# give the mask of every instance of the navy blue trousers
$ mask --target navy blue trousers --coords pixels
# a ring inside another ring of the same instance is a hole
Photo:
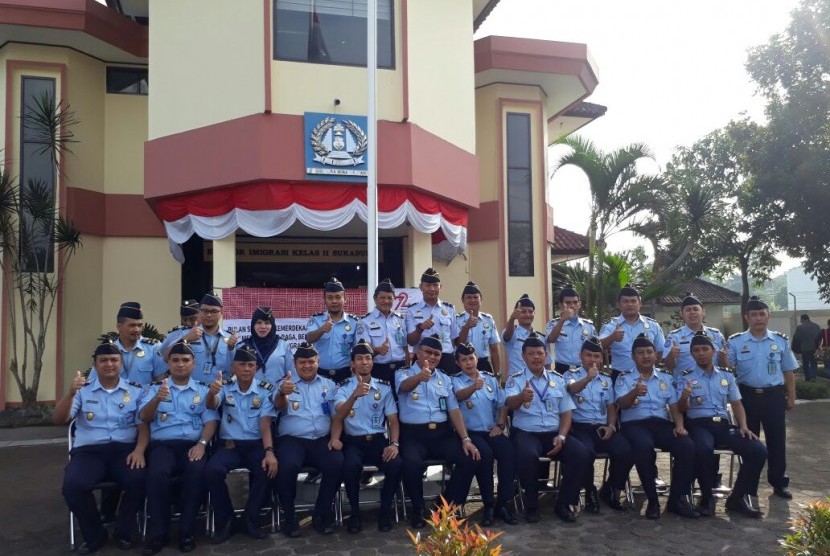
[[[389,442],[381,435],[373,435],[371,440],[366,440],[365,436],[345,436],[343,455],[344,459],[344,482],[351,509],[353,515],[360,515],[359,500],[359,492],[363,466],[368,465],[376,466],[384,472],[384,483],[381,490],[380,503],[381,513],[391,511],[393,499],[401,479],[403,461],[399,455],[388,462],[383,462],[382,454]]]
[[[148,530],[149,538],[168,537],[174,481],[178,477],[178,483],[175,490],[179,492],[178,505],[180,510],[179,529],[180,536],[192,536],[199,507],[204,497],[205,489],[204,475],[208,459],[207,453],[198,461],[189,461],[188,451],[195,445],[196,441],[157,441],[151,443],[148,460],[147,477],[147,502],[150,519]]]
[[[88,543],[94,544],[102,541],[106,533],[94,498],[93,489],[97,483],[114,481],[123,492],[116,520],[116,533],[129,538],[136,523],[137,512],[141,507],[144,498],[146,469],[131,469],[126,462],[127,456],[136,448],[134,443],[111,443],[90,445],[74,448],[71,453],[71,459],[65,469],[62,493],[69,509],[77,518],[83,539]]]
[[[759,436],[762,426],[768,454],[767,467],[767,476],[769,484],[778,488],[788,487],[789,479],[786,474],[786,392],[783,386],[771,389],[767,389],[762,393],[756,393],[754,389],[739,384],[743,405],[745,409],[748,429]]]
[[[657,495],[655,483],[656,475],[656,457],[655,448],[670,452],[674,459],[671,480],[669,501],[673,502],[684,496],[691,494],[691,488],[694,477],[695,446],[691,437],[674,437],[674,424],[668,420],[657,418],[650,418],[622,423],[621,431],[631,445],[635,465],[647,499],[656,501]]]
[[[475,431],[468,431],[473,442],[480,452],[481,458],[477,465],[475,475],[480,491],[484,507],[502,507],[512,499],[514,492],[515,464],[515,457],[514,450],[509,438],[503,434],[491,437],[489,432]],[[494,475],[494,461],[498,462],[497,470],[498,476],[498,499],[495,498]]]
[[[226,440],[219,440],[220,447],[209,460],[205,468],[205,479],[211,498],[217,529],[221,529],[233,515],[234,511],[225,479],[231,470],[243,467],[248,469],[250,473],[250,482],[249,494],[245,509],[247,519],[255,523],[259,512],[263,505],[267,491],[268,479],[266,473],[262,468],[262,461],[264,457],[264,451],[261,440],[235,440],[233,449],[225,447]]]
[[[331,513],[335,497],[343,478],[344,461],[342,452],[328,449],[329,435],[316,439],[308,439],[291,436],[280,436],[276,450],[278,463],[277,488],[279,503],[289,523],[294,521],[295,511],[294,507],[297,488],[297,478],[302,467],[314,467],[322,474],[315,504],[314,515],[325,518]]]
[[[616,431],[608,440],[602,440],[597,433],[599,425],[573,422],[571,428],[570,435],[578,439],[585,445],[589,452],[590,468],[585,475],[583,486],[587,488],[594,486],[594,463],[597,453],[607,453],[610,457],[608,482],[612,488],[623,491],[634,462],[631,445],[625,437]]]

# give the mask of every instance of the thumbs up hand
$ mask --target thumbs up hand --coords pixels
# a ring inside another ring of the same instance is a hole
[[[683,388],[682,395],[686,398],[687,398],[691,396],[692,392],[692,381],[690,380],[686,380],[684,390]]]
[[[162,383],[157,392],[156,398],[160,401],[169,401],[171,394],[167,377],[162,382]]]
[[[209,389],[213,395],[217,395],[222,390],[223,384],[222,375],[221,371],[217,373],[217,378],[210,384]]]
[[[370,390],[370,377],[366,377],[365,382],[362,376],[358,376],[358,385],[353,394],[356,399],[364,396],[368,394]]]
[[[81,371],[77,371],[75,376],[72,381],[71,390],[73,394],[86,384],[86,378],[82,375]]]
[[[287,374],[284,379],[280,385],[280,391],[285,397],[295,392],[295,386],[292,380],[291,374]]]
[[[475,388],[477,390],[481,390],[484,386],[485,382],[483,377],[479,374],[478,373],[474,382]]]
[[[522,400],[527,408],[534,397],[534,393],[529,380],[526,383],[525,387],[522,391]]]
[[[575,311],[571,308],[570,307],[566,307],[561,311],[560,315],[560,319],[564,321],[568,320],[575,316],[577,316],[576,315]]]
[[[386,355],[389,351],[391,346],[389,340],[388,336],[387,336],[384,341],[382,345],[375,350],[378,354],[382,355]]]
[[[634,389],[637,396],[642,396],[646,395],[648,391],[648,386],[643,382],[642,375],[638,379]]]
[[[677,341],[676,340],[672,340],[672,346],[670,349],[670,355],[676,359],[680,354],[680,349]]]
[[[590,380],[593,380],[597,376],[599,371],[598,370],[596,363],[592,363],[590,367],[587,370],[587,375]]]
[[[202,336],[203,331],[196,323],[187,333],[183,338],[188,342],[192,343],[198,341]]]
[[[431,378],[432,374],[432,370],[429,368],[429,364],[425,361],[422,368],[418,376],[421,382],[427,382]]]
[[[330,332],[333,328],[333,322],[330,315],[328,315],[326,320],[321,327],[325,334],[326,333]]]
[[[470,315],[465,325],[467,329],[471,329],[478,325],[479,320],[479,317],[474,314],[473,311],[469,311],[469,315]]]
[[[618,342],[623,340],[624,338],[624,332],[622,329],[622,325],[618,323],[614,331],[611,335],[611,338],[613,342]]]

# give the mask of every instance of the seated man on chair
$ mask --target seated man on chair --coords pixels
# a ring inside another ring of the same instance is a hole
[[[83,541],[77,550],[78,554],[88,554],[98,551],[106,542],[107,536],[98,511],[93,493],[95,485],[104,481],[114,481],[123,493],[116,521],[115,538],[119,547],[125,550],[132,548],[132,530],[136,522],[136,516],[144,497],[145,479],[145,450],[149,441],[149,428],[139,420],[139,407],[142,400],[142,387],[136,383],[129,382],[120,376],[122,361],[121,351],[113,342],[107,341],[96,348],[93,356],[96,376],[88,383],[78,371],[68,394],[56,404],[52,420],[57,424],[64,424],[76,418],[75,436],[69,462],[65,470],[62,492],[69,509],[77,517]]]
[[[741,457],[741,465],[730,496],[726,501],[726,509],[738,512],[750,517],[760,517],[764,514],[758,509],[756,500],[760,475],[766,461],[767,453],[766,447],[747,427],[746,416],[733,373],[713,365],[716,353],[712,340],[703,332],[697,332],[691,340],[690,350],[696,364],[695,368],[683,370],[675,384],[679,395],[678,408],[686,414],[685,424],[696,447],[696,473],[701,489],[700,504],[698,510],[702,516],[714,515],[713,482],[717,460],[712,451],[719,446],[724,446]],[[738,427],[730,423],[727,404],[731,405]]]
[[[210,386],[206,404],[208,408],[221,407],[222,415],[217,448],[208,462],[205,471],[206,482],[211,498],[216,526],[212,542],[217,545],[226,541],[233,535],[234,512],[226,481],[229,472],[240,467],[248,468],[250,475],[250,488],[243,521],[245,531],[251,538],[262,539],[267,535],[258,527],[259,513],[264,504],[267,491],[268,479],[276,476],[277,466],[271,432],[271,422],[275,414],[271,396],[273,385],[265,381],[254,382],[257,364],[256,355],[251,349],[236,349],[231,367],[234,376],[229,380],[223,382],[221,370]]]
[[[341,423],[336,421],[332,424],[335,385],[333,381],[318,374],[318,354],[313,344],[301,343],[294,353],[294,370],[279,383],[275,396],[275,405],[279,414],[277,455],[280,465],[277,481],[279,503],[285,517],[282,532],[289,537],[300,537],[299,525],[295,516],[295,504],[298,476],[302,467],[311,465],[322,474],[312,519],[312,526],[319,534],[332,534],[335,529],[333,504],[343,478],[343,464],[342,445],[339,440]]]
[[[187,342],[181,341],[171,347],[168,357],[169,377],[151,388],[142,401],[140,416],[142,421],[149,424],[151,435],[147,488],[147,507],[150,518],[147,543],[143,552],[144,556],[151,556],[161,551],[169,541],[171,491],[174,477],[180,477],[180,492],[179,547],[182,552],[190,552],[195,549],[194,530],[197,513],[204,496],[204,472],[207,461],[206,452],[208,443],[216,431],[219,417],[217,410],[206,407],[209,386],[192,379],[195,357]]]
[[[366,340],[360,339],[351,351],[353,377],[339,385],[335,394],[336,419],[345,428],[344,449],[344,482],[351,510],[348,526],[348,533],[359,533],[362,528],[359,494],[362,470],[365,465],[377,466],[384,474],[384,483],[381,491],[378,529],[382,532],[390,531],[392,527],[393,503],[394,497],[400,483],[402,463],[399,453],[399,429],[398,412],[390,385],[384,380],[372,377],[373,361],[373,349]],[[387,440],[385,422],[389,424],[389,436]]]
[[[510,436],[514,444],[518,479],[525,492],[525,518],[528,523],[539,522],[538,500],[539,478],[539,458],[545,456],[562,462],[563,470],[561,485],[555,505],[555,513],[563,522],[573,522],[577,519],[570,507],[578,504],[579,491],[583,484],[583,476],[590,467],[590,457],[588,449],[576,438],[569,435],[572,423],[573,402],[566,390],[565,383],[559,374],[545,369],[546,353],[545,344],[537,335],[531,335],[523,342],[522,353],[525,368],[511,374],[505,386],[506,406],[514,411]]]

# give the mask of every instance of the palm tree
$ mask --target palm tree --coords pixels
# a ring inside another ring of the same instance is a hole
[[[571,151],[560,158],[553,166],[552,175],[565,166],[575,166],[584,172],[588,178],[591,195],[591,206],[588,232],[589,242],[588,276],[594,276],[595,266],[599,275],[596,281],[599,291],[594,292],[590,286],[591,280],[587,281],[584,296],[586,309],[598,324],[602,323],[604,310],[603,304],[594,302],[604,297],[602,277],[603,265],[596,263],[603,261],[606,241],[613,234],[630,229],[635,223],[635,216],[647,209],[653,192],[662,185],[659,176],[643,175],[636,165],[640,160],[655,158],[650,149],[645,144],[635,143],[608,153],[601,151],[589,140],[577,136],[560,139],[557,143],[570,147]]]

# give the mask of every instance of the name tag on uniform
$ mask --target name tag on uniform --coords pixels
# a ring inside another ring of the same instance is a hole
[[[443,396],[438,398],[439,404],[439,410],[447,412],[446,411],[448,410],[447,403],[447,396]]]
[[[381,414],[373,414],[372,417],[372,427],[376,429],[377,429],[381,428],[382,424],[382,418]]]
[[[552,399],[548,398],[545,402],[546,410],[549,412],[553,412],[554,408]]]

